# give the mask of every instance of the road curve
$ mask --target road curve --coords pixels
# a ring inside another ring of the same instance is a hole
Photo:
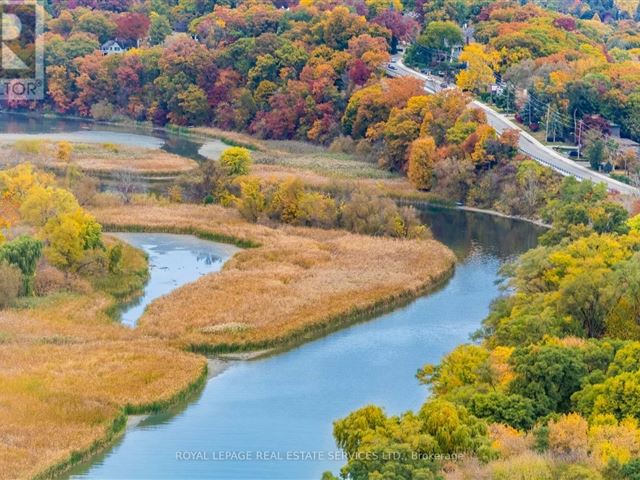
[[[507,129],[514,129],[520,132],[519,147],[520,151],[540,163],[551,168],[565,176],[573,176],[580,180],[590,180],[596,183],[604,182],[610,191],[616,191],[624,194],[635,195],[640,194],[638,189],[582,166],[563,156],[551,148],[544,145],[523,129],[500,113],[480,101],[474,100],[472,105],[483,110],[486,114],[488,123],[499,133]],[[386,72],[391,76],[412,76],[425,82],[425,90],[430,93],[434,93],[442,89],[441,81],[434,77],[425,75],[405,65],[399,56],[394,56]]]

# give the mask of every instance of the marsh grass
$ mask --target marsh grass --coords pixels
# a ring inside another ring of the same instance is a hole
[[[111,443],[123,430],[127,414],[155,412],[181,401],[203,386],[206,375],[206,361],[202,357],[171,348],[161,341],[145,338],[114,321],[109,315],[117,300],[112,294],[133,295],[144,283],[146,276],[146,259],[143,253],[131,247],[124,247],[124,262],[121,272],[94,279],[87,292],[61,291],[42,297],[25,298],[17,308],[0,311],[0,436],[0,478],[48,478],[59,474],[71,465],[83,460]],[[104,238],[108,248],[115,243],[116,239]]]
[[[1,434],[0,478],[19,477],[49,478],[109,446],[123,432],[127,414],[157,412],[185,401],[201,389],[207,378],[207,358],[194,352],[224,352],[254,350],[268,347],[285,348],[402,304],[445,280],[454,266],[454,256],[446,247],[432,240],[399,240],[361,236],[340,231],[290,227],[272,228],[243,221],[236,211],[217,206],[174,205],[118,206],[93,211],[104,225],[118,230],[155,231],[195,234],[203,238],[249,247],[235,255],[219,273],[206,275],[151,304],[135,330],[124,327],[109,316],[119,294],[134,291],[140,285],[145,258],[139,251],[125,249],[127,267],[121,274],[92,280],[89,292],[65,291],[23,302],[19,308],[0,311],[0,415]]]
[[[260,246],[237,253],[219,273],[202,277],[193,283],[178,289],[150,305],[140,321],[138,329],[142,334],[165,339],[178,346],[200,352],[225,352],[259,349],[299,342],[366,317],[415,297],[447,278],[454,264],[453,254],[444,246],[432,240],[400,240],[351,234],[343,231],[288,227],[274,228],[243,222],[235,211],[215,206],[172,205],[168,207],[103,209],[94,211],[100,221],[114,228],[155,231],[186,231],[204,236],[208,235],[247,239]],[[224,328],[235,324],[242,324],[245,328]]]
[[[178,175],[197,168],[197,163],[193,160],[166,152],[162,150],[110,144],[92,144],[74,143],[69,162],[62,161],[56,157],[58,143],[40,140],[21,140],[13,144],[9,143],[0,143],[0,152],[6,164],[10,164],[20,161],[27,161],[51,169],[61,171],[71,164],[90,174],[101,175],[122,171],[130,171],[151,176],[159,176]]]

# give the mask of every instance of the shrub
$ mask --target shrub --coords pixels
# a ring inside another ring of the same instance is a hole
[[[220,163],[230,176],[245,175],[249,173],[249,168],[252,162],[250,151],[248,149],[241,147],[230,147],[224,151],[220,157]]]
[[[324,194],[315,192],[305,193],[300,199],[298,209],[297,223],[303,225],[324,228],[333,228],[337,225],[338,215],[338,209],[335,200]]]
[[[548,439],[551,452],[560,457],[572,460],[586,459],[588,447],[588,439],[587,435],[588,429],[588,424],[586,420],[578,414],[574,413],[561,416],[557,421],[551,420],[548,425]]]
[[[15,142],[14,147],[18,152],[25,154],[36,155],[42,152],[45,143],[41,140],[35,139],[23,139]]]
[[[569,465],[564,465],[559,468],[556,476],[558,480],[602,480],[603,478],[600,473],[589,467],[577,464],[573,464]]]
[[[492,480],[549,480],[553,478],[551,469],[547,461],[538,455],[526,454],[521,456],[515,457],[505,460],[495,462],[491,464],[491,476]]]
[[[66,163],[70,161],[73,150],[73,146],[70,142],[66,141],[60,141],[57,145],[56,158],[60,161]]]
[[[112,120],[114,113],[114,108],[109,102],[105,100],[101,100],[91,106],[90,112],[93,119],[100,121],[108,121]]]
[[[332,152],[351,154],[355,152],[355,143],[351,137],[341,136],[333,140],[328,149]]]
[[[117,273],[121,271],[123,256],[123,247],[121,243],[118,243],[109,249],[108,254],[108,271],[111,273]]]
[[[373,197],[361,192],[357,192],[352,196],[350,201],[345,204],[342,211],[342,224],[348,230],[358,233],[372,235],[383,235],[395,237],[422,237],[427,235],[429,231],[420,223],[414,208],[399,208],[390,198]]]
[[[15,266],[3,261],[4,262],[0,262],[0,308],[5,308],[12,305],[15,300],[19,295],[21,291],[23,282],[21,270]]]
[[[117,207],[121,206],[125,203],[123,198],[120,194],[112,192],[99,192],[92,198],[91,203],[93,206],[106,208],[111,207]]]
[[[531,438],[523,433],[509,426],[495,423],[489,425],[489,434],[492,441],[492,445],[499,453],[502,458],[507,458],[523,454],[528,451],[531,445]]]
[[[168,193],[169,200],[173,203],[181,203],[183,200],[183,193],[182,188],[178,185],[174,185],[169,188]]]
[[[278,186],[270,201],[269,209],[269,217],[277,219],[286,223],[294,223],[298,217],[299,203],[304,193],[304,187],[301,181],[296,178],[288,178],[281,182]]]
[[[64,273],[57,268],[47,263],[43,263],[38,269],[34,284],[34,293],[38,296],[45,296],[67,288],[67,281]]]
[[[256,222],[264,211],[266,203],[265,202],[265,198],[261,190],[261,185],[259,179],[255,178],[245,178],[241,183],[241,192],[240,197],[237,201],[238,210],[243,217],[249,221]]]

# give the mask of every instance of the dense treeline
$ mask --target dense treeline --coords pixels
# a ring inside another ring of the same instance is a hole
[[[520,90],[526,89],[529,95],[521,100],[519,118],[528,124],[539,125],[546,121],[546,105],[551,109],[552,130],[558,138],[566,137],[575,127],[574,123],[582,120],[594,127],[591,115],[598,115],[621,126],[622,133],[636,140],[640,139],[639,123],[640,113],[640,69],[638,61],[640,34],[637,22],[622,21],[615,25],[604,23],[597,19],[581,20],[551,12],[530,4],[520,7],[498,2],[484,9],[475,30],[475,39],[486,46],[477,49],[492,72],[502,77]],[[463,86],[476,86],[470,81],[468,85],[463,81]],[[608,133],[606,122],[601,128]]]
[[[369,2],[350,8],[328,4],[308,4],[285,10],[269,2],[246,2],[233,7],[213,2],[199,2],[195,4],[159,2],[129,4],[126,12],[92,10],[82,5],[87,2],[71,2],[48,22],[46,45],[49,101],[52,108],[61,113],[77,113],[104,119],[119,113],[160,124],[197,125],[213,124],[226,129],[247,130],[268,138],[292,138],[325,142],[337,136],[344,106],[354,90],[379,76],[381,67],[388,61],[390,48],[400,40],[409,40],[417,28],[415,21],[400,15],[400,3]],[[141,44],[123,54],[103,55],[97,50],[101,43],[115,38],[126,46]],[[187,30],[189,35],[176,33]]]
[[[417,186],[478,206],[497,208],[509,213],[530,214],[517,203],[523,181],[529,185],[548,182],[545,178],[530,182],[531,167],[518,175],[519,161],[514,162],[513,137],[498,139],[479,112],[464,112],[463,98],[454,94],[436,100],[425,97],[421,82],[414,79],[383,79],[383,70],[400,41],[417,41],[406,55],[412,63],[448,65],[452,73],[466,66],[458,75],[458,84],[464,89],[484,96],[497,80],[507,80],[511,86],[492,95],[497,103],[519,112],[516,118],[535,130],[544,122],[554,138],[579,140],[595,167],[618,163],[630,177],[630,167],[638,167],[636,159],[615,152],[593,135],[609,133],[609,120],[621,124],[622,133],[638,139],[640,70],[637,61],[640,34],[637,23],[617,15],[603,18],[561,5],[540,6],[510,2],[402,2],[389,0],[353,0],[344,4],[329,1],[273,2],[258,0],[231,5],[212,1],[137,0],[101,2],[78,0],[52,2],[46,30],[47,108],[63,114],[78,114],[106,120],[124,116],[157,124],[206,125],[249,132],[265,138],[306,140],[336,146],[391,169],[406,172]],[[116,40],[128,51],[104,56],[99,48],[107,40]],[[20,102],[9,102],[14,107],[37,107]],[[453,51],[469,42],[458,58]],[[461,24],[471,22],[472,28],[461,31]],[[582,138],[576,139],[579,124]]]
[[[432,396],[417,414],[407,413],[399,417],[387,417],[380,408],[368,406],[335,423],[334,433],[340,446],[353,456],[341,473],[350,478],[438,478],[439,468],[463,478],[636,479],[640,469],[640,399],[638,392],[640,337],[640,216],[629,220],[625,209],[608,201],[604,188],[567,178],[560,186],[557,197],[547,204],[544,215],[554,225],[541,239],[541,244],[504,268],[509,293],[495,302],[477,337],[480,343],[458,346],[437,365],[427,365],[418,372],[418,379],[432,388]],[[394,453],[393,461],[386,463],[368,459],[377,458],[384,452]],[[433,421],[441,428],[430,430]]]

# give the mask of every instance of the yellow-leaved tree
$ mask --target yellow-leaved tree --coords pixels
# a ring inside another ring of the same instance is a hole
[[[461,89],[478,93],[486,90],[489,86],[495,82],[495,75],[492,67],[495,63],[495,54],[487,53],[481,44],[475,43],[471,43],[464,48],[459,58],[461,62],[466,62],[467,68],[459,73],[457,77],[457,84]]]
[[[413,141],[410,147],[408,157],[408,177],[418,189],[425,190],[430,190],[433,185],[433,168],[437,160],[437,149],[434,139],[430,136],[426,136],[417,139]]]

